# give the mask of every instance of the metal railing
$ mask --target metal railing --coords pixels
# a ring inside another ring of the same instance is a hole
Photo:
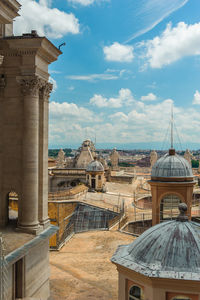
[[[5,246],[5,242],[4,242],[2,234],[0,232],[0,300],[7,300],[8,298],[8,273],[7,262],[5,257],[5,253],[6,249]]]

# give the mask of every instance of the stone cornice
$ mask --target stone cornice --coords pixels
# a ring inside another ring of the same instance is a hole
[[[13,19],[17,16],[19,16],[18,11],[19,10],[21,5],[15,0],[0,0],[0,19],[4,24],[8,23],[12,23]]]
[[[7,49],[9,50],[0,50],[0,55],[4,56],[5,57],[15,57],[19,56],[32,55],[36,55],[37,51],[35,50],[11,50]]]
[[[53,62],[58,59],[57,58],[62,52],[52,44],[49,40],[44,37],[43,37],[18,36],[20,37],[6,37],[2,40],[1,44],[0,55],[9,56],[37,55],[39,56],[45,61],[49,64],[49,63]]]
[[[11,10],[17,14],[18,16],[18,13],[17,13],[21,6],[21,5],[18,1],[14,0],[0,0],[0,2],[1,2]]]

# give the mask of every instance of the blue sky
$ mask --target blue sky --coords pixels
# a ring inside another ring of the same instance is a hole
[[[50,81],[54,83],[54,91],[51,96],[50,105],[49,146],[55,147],[79,146],[84,138],[97,139],[97,146],[115,146],[123,148],[134,146],[149,148],[160,148],[169,124],[171,106],[173,102],[175,122],[182,144],[182,149],[200,147],[199,135],[200,121],[200,12],[200,0],[68,0],[18,0],[22,4],[21,17],[17,18],[15,24],[15,33],[28,32],[32,29],[36,29],[41,36],[46,35],[57,46],[64,42],[66,46],[62,47],[63,55],[54,63],[50,67]],[[174,138],[178,143],[178,136]]]

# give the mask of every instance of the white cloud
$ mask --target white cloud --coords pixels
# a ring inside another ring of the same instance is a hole
[[[132,46],[119,44],[118,42],[114,42],[111,46],[105,46],[103,49],[104,54],[107,61],[125,62],[132,62],[132,61],[134,57],[133,50],[134,50]]]
[[[110,0],[67,0],[69,4],[70,3],[73,5],[77,5],[88,6],[96,2],[98,3],[108,1]]]
[[[139,24],[140,29],[136,31],[137,32],[130,36],[126,42],[127,43],[136,38],[148,32],[158,25],[161,22],[172,13],[184,6],[189,0],[139,0],[139,9],[136,9],[137,3],[136,1],[136,7],[134,4],[134,11],[136,18],[135,20],[137,24]]]
[[[53,70],[49,70],[49,73],[52,74],[61,74],[61,71]]]
[[[74,103],[63,102],[65,103],[51,102],[50,105],[50,145],[57,144],[66,146],[71,143],[80,143],[85,137],[85,133],[87,130],[88,137],[93,139],[96,132],[98,143],[119,143],[123,144],[130,143],[140,143],[163,142],[170,120],[172,99],[167,99],[158,103],[137,101],[133,99],[130,107],[118,106],[117,111],[110,113],[110,110],[103,110],[98,115],[92,111],[92,105],[89,110]],[[196,108],[187,108],[179,107],[174,104],[174,116],[175,122],[182,144],[198,141],[200,124],[199,112]],[[128,96],[132,95],[130,90],[123,89],[117,98],[99,97],[102,107],[112,107],[110,99],[126,98]],[[168,135],[165,147],[170,146],[170,138]],[[175,131],[175,148],[178,143],[178,139]]]
[[[147,94],[146,96],[142,96],[141,99],[143,101],[153,101],[157,100],[157,96],[154,94],[152,93]]]
[[[91,104],[100,108],[105,107],[115,108],[119,108],[123,106],[127,106],[134,102],[134,98],[130,90],[128,89],[121,88],[119,91],[119,93],[118,97],[114,98],[106,98],[101,95],[95,94],[90,100],[90,104]]]
[[[100,108],[103,107],[107,107],[108,105],[108,99],[104,97],[101,95],[95,94],[90,100],[90,104],[96,105],[96,106]]]
[[[127,122],[128,121],[128,117],[125,113],[121,112],[117,112],[117,113],[110,115],[110,118],[115,120],[116,121]]]
[[[93,4],[95,0],[68,0],[69,3],[74,4],[79,4],[85,6],[87,6]]]
[[[94,82],[98,80],[115,80],[119,78],[119,76],[114,74],[109,74],[101,73],[103,74],[98,74],[82,75],[70,75],[66,76],[66,78],[72,80],[87,81]]]
[[[57,87],[57,83],[55,79],[53,79],[50,75],[49,80],[49,82],[53,84],[53,92],[55,92],[56,91],[58,86]]]
[[[74,103],[70,103],[66,102],[60,103],[54,101],[50,102],[49,111],[50,111],[49,118],[49,139],[50,145],[61,145],[65,146],[70,144],[68,143],[73,143],[80,142],[84,139],[86,130],[90,137],[91,136],[95,137],[95,132],[94,125],[100,123],[102,119],[97,116],[90,110],[80,106]]]
[[[45,35],[50,38],[56,38],[54,39],[61,38],[67,34],[79,34],[79,22],[77,18],[71,13],[66,13],[56,8],[50,8],[51,1],[44,0],[40,0],[37,2],[34,0],[21,0],[20,3],[22,7],[20,11],[20,17],[16,18],[14,25],[14,30],[16,35],[20,35],[23,33],[29,32],[34,29],[36,30],[41,37]]]
[[[113,127],[112,140],[120,143],[141,142],[149,143],[158,141],[163,142],[165,136],[169,125],[170,120],[171,108],[173,101],[172,99],[168,99],[156,104],[143,103],[143,106],[137,105],[137,101],[134,102],[131,110],[127,113],[120,111],[114,114],[111,114],[109,117],[112,122]],[[181,141],[183,145],[186,142],[193,142],[198,140],[199,132],[200,121],[199,116],[199,112],[195,109],[189,107],[186,111],[183,107],[178,107],[174,105],[174,111],[175,123],[178,130],[179,136],[181,136]],[[169,147],[170,137],[168,134],[166,144]],[[178,145],[178,138],[175,132],[175,144]]]
[[[194,95],[193,101],[193,105],[194,104],[200,105],[200,93],[197,89]]]
[[[106,69],[104,73],[91,74],[83,75],[67,75],[66,78],[72,80],[85,81],[94,82],[102,80],[116,80],[120,78],[127,79],[129,78],[132,73],[130,70],[123,69],[119,70],[111,69]]]
[[[80,107],[76,105],[78,104],[65,102],[61,103],[53,101],[51,101],[49,106],[50,116],[53,119],[63,119],[65,120],[71,118],[76,118],[76,121],[80,121],[89,122],[93,120],[93,112],[83,107]]]
[[[168,65],[186,56],[200,55],[200,22],[192,25],[185,24],[184,22],[179,22],[176,27],[172,27],[172,25],[168,24],[165,30],[161,35],[156,37],[152,40],[146,42],[147,51],[146,53],[146,57],[149,63],[152,68],[160,68],[163,66]]]

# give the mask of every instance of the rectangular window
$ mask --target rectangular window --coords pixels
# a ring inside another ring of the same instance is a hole
[[[14,268],[14,299],[19,298],[23,298],[24,296],[24,262],[23,258],[21,259],[15,263]]]

